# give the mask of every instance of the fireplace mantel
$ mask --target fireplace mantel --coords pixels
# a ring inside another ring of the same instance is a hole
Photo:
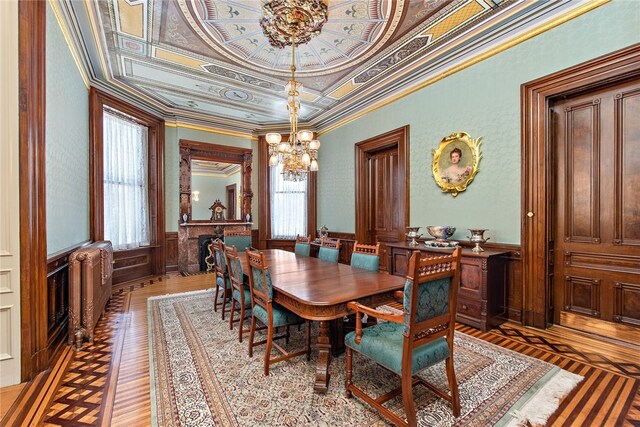
[[[200,271],[199,258],[199,248],[198,241],[199,237],[204,235],[219,238],[223,238],[224,229],[234,227],[248,229],[252,227],[252,222],[191,222],[179,224],[178,230],[178,271],[193,273]]]

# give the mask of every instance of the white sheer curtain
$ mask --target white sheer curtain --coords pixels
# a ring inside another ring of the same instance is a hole
[[[148,245],[150,240],[149,206],[148,201],[148,129],[130,120],[105,110],[103,117],[104,136],[103,141],[104,165],[104,238],[111,241],[114,249],[128,249]]]
[[[307,181],[296,182],[284,181],[282,177],[282,166],[280,163],[278,166],[270,167],[270,192],[271,214],[271,238],[294,238],[298,235],[307,235]]]

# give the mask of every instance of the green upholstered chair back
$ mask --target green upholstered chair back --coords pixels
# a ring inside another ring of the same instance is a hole
[[[310,244],[302,243],[296,243],[295,246],[294,251],[296,255],[301,256],[309,256],[310,254]]]
[[[379,265],[379,254],[380,244],[370,245],[359,243],[355,241],[350,264],[353,267],[361,268],[373,271],[378,271]]]
[[[254,302],[266,307],[266,304],[271,302],[273,295],[272,282],[264,254],[258,251],[253,251],[248,248],[245,252],[249,266],[249,281],[251,293]]]
[[[227,269],[227,265],[225,255],[225,246],[223,242],[217,239],[212,243],[212,247],[214,251],[215,258],[215,262],[216,282],[218,286],[223,287],[230,288],[231,284],[229,276]]]
[[[337,263],[339,258],[339,250],[337,249],[330,248],[324,247],[320,247],[318,254],[318,258],[322,260]]]
[[[225,246],[225,255],[227,263],[228,268],[228,272],[233,286],[237,288],[236,284],[242,286],[244,280],[244,276],[241,262],[239,257],[237,248],[234,246]]]
[[[294,249],[294,253],[299,256],[310,256],[310,236],[304,236],[296,235],[296,241]]]
[[[318,252],[318,258],[326,261],[333,262],[337,263],[339,258],[340,243],[340,239],[325,238],[321,240],[321,246]]]
[[[252,234],[251,230],[241,229],[225,229],[224,234],[224,239],[225,245],[230,246],[235,246],[239,252],[243,252],[247,248],[251,246],[252,242]]]
[[[215,268],[217,273],[226,274],[226,262],[224,254],[224,248],[225,246],[223,242],[219,240],[212,241],[212,247],[214,251],[215,263]]]
[[[421,258],[419,251],[415,251],[410,260],[409,275],[405,284],[403,302],[405,322],[404,329],[409,336],[416,335],[425,330],[436,328],[453,328],[455,321],[457,297],[459,282],[459,269],[460,251],[458,247],[452,255],[428,258]]]

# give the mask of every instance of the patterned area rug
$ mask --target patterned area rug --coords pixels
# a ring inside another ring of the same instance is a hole
[[[387,426],[387,422],[368,406],[356,398],[347,399],[344,393],[345,355],[333,359],[330,367],[331,377],[328,394],[318,394],[313,391],[315,360],[308,362],[302,357],[272,365],[269,377],[263,376],[264,346],[258,347],[252,359],[248,357],[247,342],[238,343],[236,330],[231,332],[227,321],[221,321],[220,314],[213,312],[213,291],[209,290],[151,298],[148,302],[152,419],[153,425],[168,426]],[[478,425],[541,425],[556,410],[560,400],[583,378],[552,365],[456,332],[455,364],[461,399],[461,416],[457,419],[452,416],[449,404],[422,386],[413,387],[418,413],[418,424],[423,426]],[[364,358],[354,353],[354,382],[378,396],[400,385],[399,378]],[[443,363],[424,370],[420,375],[442,388],[448,389]],[[288,349],[303,349],[304,329],[300,332],[294,331]],[[404,417],[401,397],[387,403],[390,408]]]

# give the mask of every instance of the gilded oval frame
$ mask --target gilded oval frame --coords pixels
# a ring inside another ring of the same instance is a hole
[[[453,133],[442,140],[438,148],[432,151],[433,158],[432,167],[433,176],[436,182],[443,192],[450,192],[454,198],[460,192],[465,191],[468,185],[472,182],[479,170],[479,163],[482,156],[480,151],[481,137],[474,139],[465,132]],[[453,159],[457,153],[457,162]]]

